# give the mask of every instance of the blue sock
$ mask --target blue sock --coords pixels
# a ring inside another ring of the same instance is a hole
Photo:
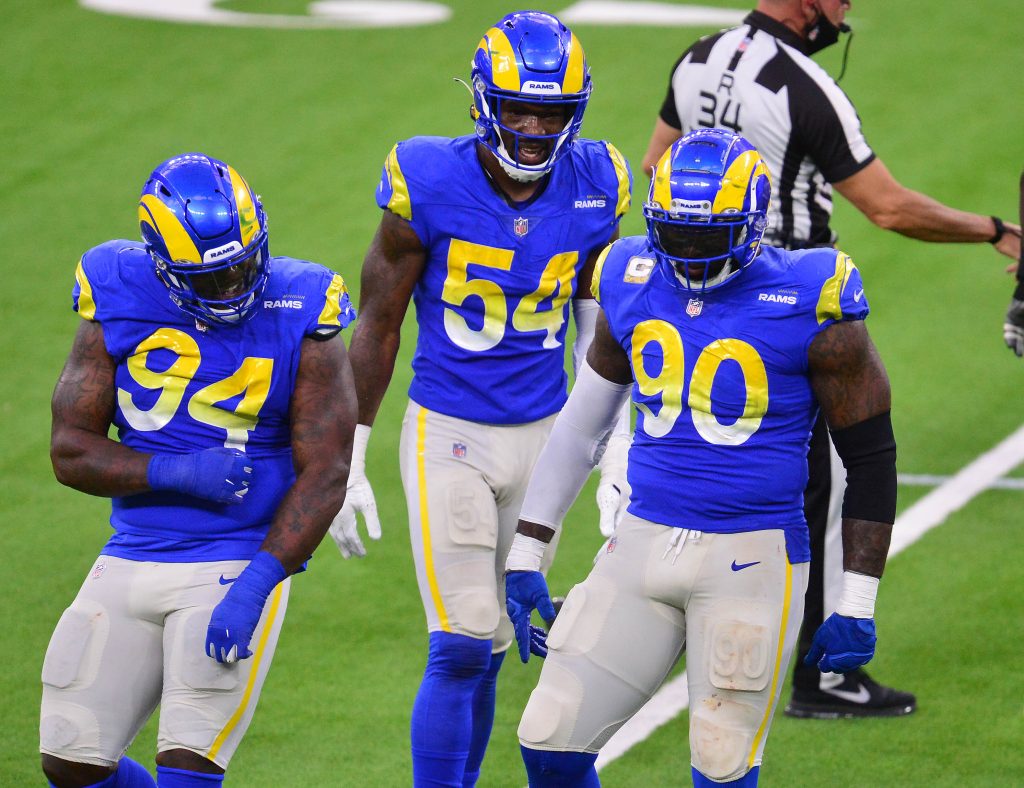
[[[224,782],[224,774],[205,773],[162,766],[157,766],[157,788],[216,788]]]
[[[758,785],[759,770],[759,766],[755,766],[743,776],[733,781],[725,782],[716,782],[709,779],[696,769],[691,767],[694,788],[719,788],[722,786],[729,786],[732,788],[754,788]]]
[[[426,668],[413,708],[411,730],[413,784],[418,788],[436,787],[461,788],[473,732],[472,716],[475,691],[490,665],[492,641],[444,632],[432,632]]]
[[[507,652],[492,653],[488,669],[482,678],[473,697],[472,718],[472,734],[470,748],[463,775],[462,788],[473,788],[479,778],[481,764],[484,757],[493,725],[495,709],[497,676]]]
[[[115,772],[102,781],[92,784],[87,788],[155,788],[156,784],[150,774],[142,765],[127,757],[122,757],[118,764]],[[54,788],[53,783],[48,781],[49,788]]]
[[[568,752],[548,751],[531,749],[521,745],[520,749],[526,768],[530,788],[599,788],[600,784],[594,765],[598,754],[580,752]]]

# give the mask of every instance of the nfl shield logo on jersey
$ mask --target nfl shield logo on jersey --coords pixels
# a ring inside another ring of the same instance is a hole
[[[514,234],[520,237],[527,235],[528,230],[528,219],[524,217],[519,217],[514,220]]]
[[[699,316],[702,312],[703,304],[702,300],[698,298],[690,298],[685,311],[688,316],[692,318]]]
[[[465,444],[458,442],[453,443],[452,453],[454,457],[459,458],[465,458],[467,454],[467,448]]]

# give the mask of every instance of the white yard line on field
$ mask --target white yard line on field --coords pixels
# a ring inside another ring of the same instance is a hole
[[[1021,480],[1001,478],[1024,462],[1024,425],[999,444],[973,461],[952,477],[930,477],[941,482],[938,486],[903,512],[895,522],[889,553],[890,558],[916,541],[925,533],[941,523],[979,494],[992,487],[1009,487],[1021,490]],[[620,757],[635,745],[646,739],[655,730],[676,717],[689,706],[685,672],[666,683],[637,714],[618,731],[601,750],[595,766],[599,770]],[[924,477],[901,477],[901,483],[921,484]]]

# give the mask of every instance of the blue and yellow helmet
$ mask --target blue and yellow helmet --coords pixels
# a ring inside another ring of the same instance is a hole
[[[771,188],[768,170],[758,151],[744,138],[721,129],[699,129],[684,135],[663,154],[654,170],[648,197],[643,209],[649,241],[657,259],[686,290],[703,291],[719,286],[755,260],[766,227]]]
[[[512,177],[522,181],[535,180],[550,171],[556,161],[568,152],[579,135],[584,112],[592,90],[591,78],[582,47],[575,35],[553,15],[537,11],[523,11],[508,14],[487,31],[478,46],[472,62],[471,78],[474,101],[473,114],[478,138],[495,156],[505,171]],[[501,124],[503,101],[564,106],[566,113],[566,124],[557,134],[531,135],[517,132]],[[551,141],[551,149],[546,161],[536,165],[524,165],[519,162],[518,149],[522,139]],[[512,151],[508,149],[502,138],[502,132],[513,141]]]
[[[269,273],[267,222],[260,200],[237,171],[223,162],[199,153],[189,153],[166,160],[152,172],[143,188],[139,204],[139,218],[142,237],[155,264],[158,276],[169,289],[171,298],[177,306],[203,323],[235,324],[253,315]]]

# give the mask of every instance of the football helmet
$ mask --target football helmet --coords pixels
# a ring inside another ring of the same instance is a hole
[[[538,179],[551,170],[557,160],[569,151],[580,132],[584,112],[592,90],[592,84],[583,49],[575,35],[554,16],[536,11],[525,11],[508,14],[486,32],[477,49],[471,65],[471,79],[474,104],[471,114],[476,123],[476,133],[480,141],[493,153],[504,170],[516,180],[527,182]],[[565,127],[553,134],[528,134],[515,131],[502,122],[502,104],[509,101],[560,107],[565,115]],[[537,164],[525,164],[520,161],[520,146],[525,142],[542,142],[549,147],[547,159]]]
[[[755,260],[766,227],[771,188],[767,167],[756,149],[744,138],[720,129],[699,129],[683,136],[664,153],[654,170],[648,197],[643,209],[649,242],[659,263],[687,290],[704,291],[717,287]]]
[[[156,266],[156,273],[169,290],[172,302],[204,324],[236,324],[250,317],[266,284],[269,272],[267,221],[259,198],[237,171],[223,162],[199,153],[189,153],[166,160],[154,170],[143,187],[138,210],[142,237]]]

